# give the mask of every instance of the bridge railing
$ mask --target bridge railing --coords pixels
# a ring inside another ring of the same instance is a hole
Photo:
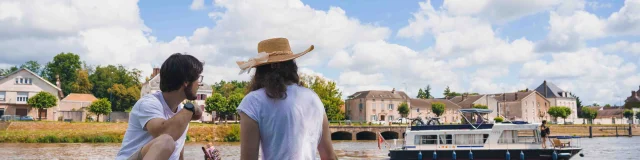
[[[383,121],[373,122],[353,122],[349,120],[329,120],[330,126],[407,126],[410,124],[408,123],[403,123],[387,122]]]

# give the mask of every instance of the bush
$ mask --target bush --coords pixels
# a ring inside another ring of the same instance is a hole
[[[224,141],[227,142],[239,142],[240,140],[240,129],[239,125],[235,125],[231,126],[231,131],[224,136]]]
[[[502,122],[505,120],[501,117],[495,117],[494,120],[496,123]]]

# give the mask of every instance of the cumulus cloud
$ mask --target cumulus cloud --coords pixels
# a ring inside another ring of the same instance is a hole
[[[617,42],[605,45],[602,47],[603,51],[611,53],[619,52],[626,53],[634,55],[640,55],[640,42],[630,42],[623,40]]]
[[[204,0],[193,0],[193,1],[190,7],[191,10],[199,10],[204,9],[205,4]]]

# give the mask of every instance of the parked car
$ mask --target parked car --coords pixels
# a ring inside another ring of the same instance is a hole
[[[34,121],[34,118],[31,116],[22,116],[24,117],[20,117],[20,121]]]

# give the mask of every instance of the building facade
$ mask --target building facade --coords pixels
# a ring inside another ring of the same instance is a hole
[[[543,120],[548,120],[549,118],[547,111],[550,106],[550,102],[546,99],[539,93],[535,91],[527,91],[522,92],[518,92],[498,94],[494,94],[494,98],[498,101],[498,114],[506,119],[511,121],[518,120],[532,122],[540,122]]]
[[[488,109],[492,110],[493,112],[489,114],[487,118],[490,120],[493,120],[493,118],[497,117],[497,112],[498,100],[495,99],[493,95],[463,95],[461,96],[457,96],[450,99],[449,100],[464,109],[471,108],[476,105],[484,105],[488,107]]]
[[[538,92],[552,104],[549,106],[564,106],[570,108],[572,112],[568,117],[567,119],[573,119],[571,120],[578,118],[579,110],[582,108],[577,108],[577,99],[569,94],[571,93],[561,89],[554,84],[545,80],[541,85],[536,88],[537,93]]]
[[[60,106],[59,111],[63,119],[71,119],[74,121],[86,121],[89,110],[88,108],[94,101],[98,100],[93,94],[89,94],[71,93],[59,102]],[[97,119],[97,117],[93,117],[93,119]],[[100,121],[104,123],[104,119]],[[100,118],[106,117],[105,115]]]
[[[390,91],[373,90],[357,92],[349,96],[345,103],[346,112],[347,118],[353,122],[374,122],[378,123],[385,122],[389,122],[397,120],[402,117],[397,111],[397,107],[401,104],[406,102],[410,106],[409,98],[405,92],[392,90]]]
[[[160,83],[159,68],[154,68],[151,76],[152,78],[148,81],[142,84],[141,89],[141,97],[148,94],[158,92],[160,91]],[[203,83],[198,89],[197,93],[197,97],[194,101],[196,105],[200,107],[204,112],[205,110],[205,106],[206,106],[205,102],[206,98],[211,96],[213,91],[210,85],[205,84]],[[212,121],[215,114],[216,113],[209,113],[205,112],[200,120],[196,121],[207,122]]]
[[[462,123],[462,117],[458,110],[462,108],[450,100],[444,99],[411,99],[410,111],[409,118],[420,118],[426,123],[429,118],[438,117],[432,110],[432,104],[436,102],[443,103],[445,106],[445,111],[440,117],[439,121],[442,123]]]
[[[28,105],[27,102],[29,98],[34,96],[41,91],[47,92],[55,96],[59,103],[62,96],[62,91],[59,86],[54,85],[31,71],[24,68],[3,77],[0,77],[0,115],[6,115],[31,116],[35,119],[37,119],[39,115],[43,120],[57,120],[57,112],[59,108],[59,104],[51,108],[39,110]]]

